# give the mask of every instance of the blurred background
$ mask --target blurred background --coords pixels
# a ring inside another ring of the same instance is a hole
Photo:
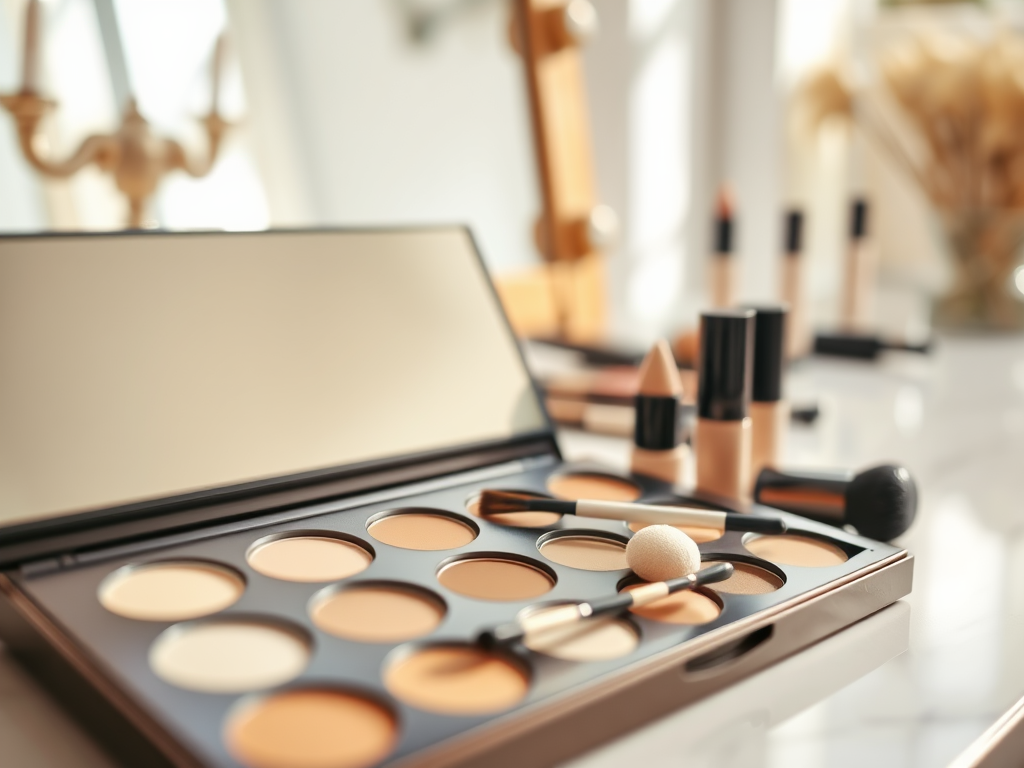
[[[705,754],[707,765],[946,765],[1024,692],[1024,528],[1019,519],[1024,451],[1024,271],[1024,3],[869,0],[302,0],[0,0],[0,231],[111,230],[129,225],[179,230],[466,222],[470,227],[520,334],[636,351],[661,334],[676,339],[677,355],[711,295],[713,234],[724,207],[733,224],[734,302],[767,302],[797,297],[810,329],[845,328],[897,341],[941,340],[936,354],[894,356],[874,367],[859,362],[798,360],[787,381],[791,400],[820,404],[822,417],[813,428],[793,426],[786,460],[805,466],[856,466],[895,458],[912,470],[922,490],[920,523],[900,542],[917,555],[910,653],[880,665],[843,689],[780,726],[766,714],[744,721],[747,735]],[[865,289],[870,304],[852,324],[842,301],[849,279],[852,210],[858,199],[868,205],[867,227],[857,237],[873,251]],[[803,214],[800,279],[787,285],[787,212]],[[585,448],[622,460],[629,445],[591,442]],[[853,669],[863,646],[834,655],[827,666]],[[648,764],[679,765],[670,749]],[[524,39],[523,8],[536,25]],[[578,435],[562,434],[569,455]]]

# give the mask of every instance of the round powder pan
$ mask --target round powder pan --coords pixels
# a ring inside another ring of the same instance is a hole
[[[402,647],[385,662],[383,676],[385,687],[394,697],[407,704],[422,710],[449,715],[476,716],[504,711],[521,702],[529,693],[530,673],[523,661],[500,651],[490,651],[471,644],[440,644],[417,647]]]
[[[626,554],[627,539],[600,531],[572,529],[545,534],[538,539],[537,546],[541,554],[550,561],[575,569],[589,571],[611,571],[627,569]]]
[[[734,574],[729,579],[708,585],[708,588],[719,594],[747,595],[768,594],[782,588],[786,582],[785,574],[774,565],[763,560],[758,563],[751,562],[741,558],[720,556],[710,556],[706,559],[702,559],[701,569],[715,562],[730,562],[734,567]]]
[[[392,709],[371,694],[326,685],[322,687],[302,687],[247,697],[233,707],[223,725],[223,740],[229,752],[240,764],[251,768],[362,768],[379,763],[392,752],[399,739],[399,723]]]
[[[474,516],[499,525],[510,527],[533,528],[549,527],[558,523],[563,516],[557,513],[536,511],[514,512],[490,515],[483,517],[479,510],[479,494],[473,494],[466,503],[467,510]],[[517,489],[500,489],[534,498],[540,498],[551,499],[550,495]]]
[[[694,590],[682,590],[643,606],[629,609],[633,615],[661,623],[685,626],[701,626],[717,619],[723,608],[723,600],[709,588],[699,588]],[[619,591],[629,591],[646,583],[631,576],[619,583]]]
[[[640,633],[636,626],[626,618],[614,616],[603,616],[573,623],[569,625],[526,634],[522,643],[531,651],[566,661],[581,662],[603,661],[621,658],[630,654],[640,645]],[[542,606],[530,607],[520,612],[520,616],[535,615],[562,607],[568,603],[552,603]]]
[[[743,541],[744,547],[755,556],[776,564],[812,568],[830,567],[845,564],[851,555],[835,542],[821,538],[792,533],[782,535],[764,535],[748,534]]]
[[[394,643],[407,641],[428,635],[439,626],[446,616],[447,608],[441,597],[424,588],[398,582],[372,581],[337,587],[328,587],[316,595],[311,602],[309,612],[311,619],[318,628],[336,637],[366,643]]]
[[[448,589],[463,596],[488,601],[515,602],[533,599],[549,592],[556,584],[557,578],[553,570],[538,561],[508,553],[492,552],[451,559],[441,564],[436,575],[439,583]]]
[[[579,471],[552,475],[547,482],[548,489],[557,498],[567,500],[589,499],[607,501],[635,501],[641,497],[641,489],[630,480],[603,473]]]
[[[312,583],[336,581],[356,575],[369,567],[375,557],[374,549],[361,539],[341,533],[325,531],[290,531],[263,537],[250,546],[246,555],[248,565],[262,575],[286,581]]]
[[[430,551],[455,549],[471,543],[479,534],[479,528],[468,519],[443,510],[428,508],[403,508],[384,512],[370,518],[367,523],[367,531],[374,539],[388,545],[404,549]]]
[[[245,578],[234,569],[217,563],[195,560],[173,560],[128,565],[117,569],[103,580],[98,591],[99,602],[110,612],[126,618],[147,621],[182,621],[207,616],[229,607],[239,600],[246,588]]]

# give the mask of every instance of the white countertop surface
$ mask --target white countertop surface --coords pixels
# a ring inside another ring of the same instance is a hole
[[[790,463],[803,466],[862,467],[885,460],[906,464],[919,484],[920,504],[917,524],[898,542],[916,555],[914,591],[909,598],[746,681],[572,762],[571,768],[607,768],[624,765],[741,768],[897,767],[943,768],[1024,693],[1024,337],[944,339],[931,357],[893,352],[876,364],[815,358],[795,365],[788,382],[791,400],[818,400],[823,416],[811,427],[793,427],[788,448]],[[101,768],[114,765],[8,657],[0,650],[0,764],[5,768]],[[594,457],[622,465],[629,452],[625,441],[567,432],[561,439],[568,458]]]

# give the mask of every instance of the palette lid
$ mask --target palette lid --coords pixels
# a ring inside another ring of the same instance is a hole
[[[483,452],[476,449],[535,441],[552,446],[550,426],[468,231],[460,227],[373,230],[277,231],[254,233],[144,233],[0,238],[0,546],[70,530],[177,511],[242,492],[251,494],[399,464],[407,467],[425,457]]]

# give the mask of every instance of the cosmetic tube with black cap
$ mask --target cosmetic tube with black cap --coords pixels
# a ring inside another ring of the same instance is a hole
[[[864,331],[870,324],[870,319],[876,275],[875,255],[868,234],[868,219],[869,209],[868,202],[862,198],[856,198],[852,204],[850,223],[850,239],[847,251],[841,309],[840,325],[844,331]]]
[[[710,311],[702,314],[698,394],[698,415],[695,434],[696,486],[698,492],[742,503],[748,501],[751,487],[751,421],[748,410],[751,402],[755,311],[748,309]]]
[[[783,306],[758,306],[750,308],[755,310],[752,394],[750,413],[752,424],[752,443],[751,478],[755,480],[763,468],[777,466],[781,457],[790,417],[789,403],[782,397],[782,384],[784,360],[784,344],[788,310]]]
[[[786,324],[785,350],[787,359],[793,359],[807,355],[811,346],[811,333],[807,317],[803,286],[804,260],[802,254],[804,219],[803,212],[798,209],[792,209],[786,212],[782,262],[780,266],[781,283],[780,292],[782,302],[790,308]]]

